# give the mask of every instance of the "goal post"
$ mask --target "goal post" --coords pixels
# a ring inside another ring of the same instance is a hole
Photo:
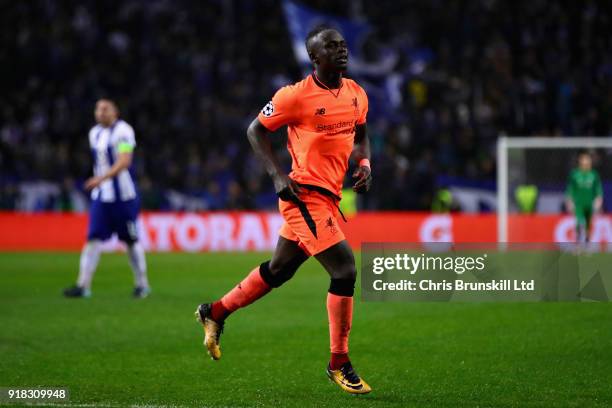
[[[497,145],[497,238],[500,243],[508,243],[509,233],[509,214],[515,210],[511,199],[512,189],[519,183],[532,184],[536,185],[540,182],[551,181],[551,174],[556,174],[557,179],[552,182],[557,190],[565,185],[569,172],[576,164],[574,159],[578,152],[584,150],[599,150],[606,159],[602,158],[599,165],[604,165],[606,173],[612,172],[612,137],[509,137],[503,136],[498,138]],[[594,168],[599,168],[598,163],[594,163]],[[603,173],[601,181],[605,181]]]

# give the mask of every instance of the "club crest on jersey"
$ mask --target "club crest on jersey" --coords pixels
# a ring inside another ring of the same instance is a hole
[[[264,107],[261,112],[266,117],[271,117],[274,112],[274,106],[272,101],[269,101]]]
[[[330,217],[325,221],[326,227],[326,228],[330,228],[330,232],[333,234],[336,234],[337,230],[337,229],[333,220],[332,217]]]
[[[355,117],[359,115],[359,105],[358,100],[355,96],[353,99],[352,97],[352,105],[354,108]]]

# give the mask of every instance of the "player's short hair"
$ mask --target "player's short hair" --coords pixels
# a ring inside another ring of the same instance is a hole
[[[320,24],[313,28],[307,35],[305,41],[305,45],[308,52],[310,55],[310,48],[312,39],[319,34],[324,31],[329,30],[333,30],[334,28],[326,24]]]
[[[117,103],[114,99],[107,97],[99,97],[96,101],[96,103],[103,101],[110,103],[115,109],[118,114],[120,112],[119,107]]]

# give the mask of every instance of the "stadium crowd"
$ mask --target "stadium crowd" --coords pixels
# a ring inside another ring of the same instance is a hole
[[[244,134],[249,122],[279,86],[301,79],[304,71],[296,64],[281,1],[218,0],[173,2],[168,0],[74,1],[39,0],[10,3],[0,14],[0,63],[4,66],[0,102],[0,209],[41,210],[83,210],[87,205],[81,182],[92,172],[86,131],[93,125],[94,100],[104,95],[116,99],[123,117],[135,128],[137,140],[136,167],[144,208],[181,210],[275,208],[276,202],[272,185],[254,157]],[[495,172],[495,142],[499,134],[563,136],[612,135],[612,14],[597,1],[520,0],[410,1],[309,1],[308,6],[325,13],[368,21],[375,28],[366,42],[364,53],[374,59],[381,48],[397,55],[393,68],[399,104],[394,111],[371,118],[368,125],[373,149],[374,191],[359,202],[363,209],[430,209],[440,174],[474,180],[493,180]],[[411,58],[417,48],[432,56],[418,65]],[[285,142],[280,131],[277,138],[279,148]]]

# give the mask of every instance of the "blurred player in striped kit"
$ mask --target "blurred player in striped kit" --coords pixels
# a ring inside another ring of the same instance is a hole
[[[81,253],[79,274],[76,285],[63,291],[66,297],[89,297],[91,293],[91,283],[100,258],[102,241],[108,240],[115,232],[119,239],[126,244],[130,264],[134,274],[135,286],[133,292],[134,298],[144,298],[151,292],[148,282],[144,249],[138,241],[136,223],[139,211],[139,199],[134,177],[131,172],[132,157],[136,142],[133,128],[126,122],[120,119],[117,105],[110,99],[99,99],[96,104],[94,115],[97,123],[89,132],[89,142],[94,158],[94,176],[86,181],[85,188],[91,191],[91,205],[87,241]]]

